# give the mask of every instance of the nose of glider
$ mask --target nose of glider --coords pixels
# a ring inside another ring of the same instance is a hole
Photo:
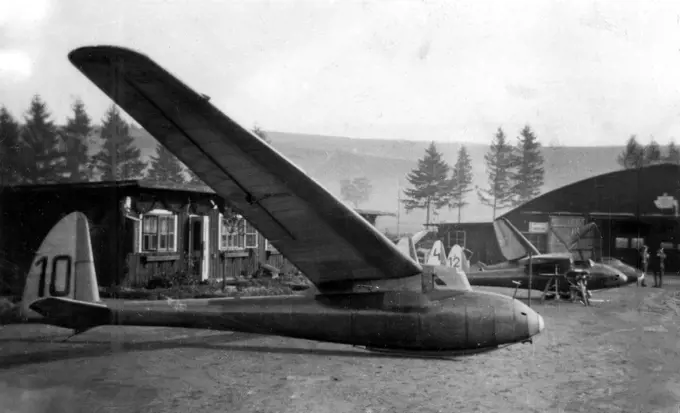
[[[614,270],[606,275],[610,276],[609,277],[611,281],[609,282],[607,286],[610,287],[617,287],[625,285],[627,283],[627,279],[628,277],[620,271],[616,270]]]
[[[541,333],[545,328],[545,323],[543,317],[535,311],[535,310],[519,300],[514,300],[516,319],[521,323],[520,332],[521,330],[522,339],[529,339],[534,336]]]
[[[543,317],[539,314],[532,310],[528,315],[527,319],[529,336],[532,337],[536,335],[541,333],[544,329],[545,325]]]

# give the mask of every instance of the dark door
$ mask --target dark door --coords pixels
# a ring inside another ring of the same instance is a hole
[[[189,273],[192,277],[200,278],[202,272],[203,260],[203,233],[202,216],[191,216],[188,225],[188,250],[187,250]]]

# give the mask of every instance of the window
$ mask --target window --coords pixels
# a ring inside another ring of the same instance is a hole
[[[153,210],[141,217],[140,240],[140,252],[175,252],[177,249],[177,216],[168,211],[162,210]]]
[[[629,247],[629,239],[626,237],[616,237],[615,240],[615,247],[618,249],[625,249]]]
[[[449,243],[448,241],[449,246],[458,245],[462,247],[463,249],[466,245],[465,246],[466,238],[466,232],[463,230],[457,230],[453,231],[449,231],[448,233]]]
[[[225,250],[234,250],[252,248],[258,247],[258,233],[254,226],[239,215],[228,218],[220,214],[220,249]]]
[[[631,238],[630,241],[630,248],[639,249],[644,245],[644,238]]]
[[[534,245],[538,250],[542,254],[547,252],[547,238],[546,234],[524,233],[524,235],[530,243]]]

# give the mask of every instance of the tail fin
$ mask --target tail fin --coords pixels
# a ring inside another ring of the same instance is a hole
[[[427,255],[425,260],[425,264],[430,265],[446,265],[446,260],[443,245],[441,241],[437,240],[433,245]]]
[[[434,232],[433,230],[427,229],[428,230],[423,230],[416,233],[412,236],[412,240],[414,244],[415,245],[416,245],[424,238],[429,234]]]
[[[414,243],[412,238],[408,237],[403,237],[397,242],[397,247],[401,252],[410,257],[416,262],[419,262],[416,251]]]
[[[96,302],[100,301],[89,231],[89,226],[86,216],[80,212],[73,212],[60,220],[50,231],[42,243],[36,254],[28,273],[21,304],[22,317],[28,319],[42,317],[30,308],[31,304],[39,300],[49,297],[67,298],[79,301],[90,302]]]
[[[494,221],[493,223],[495,232],[500,249],[506,260],[511,261],[516,260],[528,255],[530,253],[534,255],[539,255],[540,253],[534,245],[524,237],[519,230],[515,227],[505,218],[501,218]]]
[[[447,266],[453,268],[464,269],[465,261],[465,256],[462,247],[456,244],[451,249],[447,258]]]

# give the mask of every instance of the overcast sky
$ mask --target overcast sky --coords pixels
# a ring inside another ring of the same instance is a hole
[[[499,125],[513,138],[524,123],[532,124],[543,144],[582,145],[623,144],[628,136],[636,133],[644,143],[652,137],[663,144],[680,135],[680,1],[623,0],[601,1],[550,0],[446,1],[308,1],[74,0],[0,0],[0,101],[17,116],[24,114],[33,94],[42,94],[57,121],[63,122],[75,97],[81,97],[97,122],[111,101],[68,62],[67,53],[78,46],[109,43],[141,50],[198,91],[210,95],[214,104],[247,127],[257,123],[267,130],[372,138],[488,142]]]

